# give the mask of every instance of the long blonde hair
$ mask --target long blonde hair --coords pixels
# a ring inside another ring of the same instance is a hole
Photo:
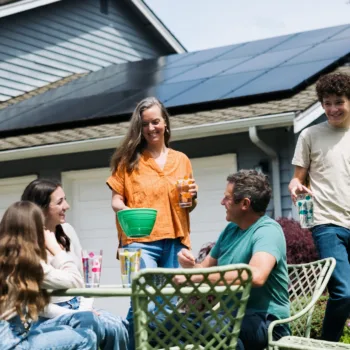
[[[155,105],[159,106],[162,116],[165,121],[166,127],[164,135],[164,139],[166,147],[169,147],[169,143],[171,135],[169,114],[163,104],[155,97],[148,97],[138,103],[131,117],[128,132],[121,145],[114,153],[111,159],[110,166],[113,173],[120,167],[125,169],[130,172],[137,168],[141,153],[146,146],[146,142],[142,135],[142,113]]]
[[[7,209],[0,223],[0,313],[4,312],[9,304],[14,306],[18,314],[24,322],[29,319],[36,320],[40,311],[49,303],[49,296],[45,290],[40,289],[44,276],[41,260],[46,261],[47,256],[45,248],[44,227],[43,213],[39,207],[33,203],[26,201],[21,201],[13,204]]]

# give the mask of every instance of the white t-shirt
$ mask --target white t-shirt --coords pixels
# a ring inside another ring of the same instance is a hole
[[[292,162],[293,165],[299,166],[309,170],[310,181],[311,189],[314,195],[314,225],[329,224],[335,224],[350,229],[350,128],[338,128],[332,127],[327,121],[303,130],[299,137]]]

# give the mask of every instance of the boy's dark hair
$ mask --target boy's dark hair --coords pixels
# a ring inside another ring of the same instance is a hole
[[[251,207],[254,212],[259,213],[265,213],[267,207],[271,198],[272,190],[268,180],[268,177],[262,173],[258,172],[254,170],[241,170],[236,173],[228,176],[227,181],[230,183],[234,184],[233,195],[235,203],[238,203],[245,198],[249,198],[251,202]]]
[[[316,86],[316,92],[319,100],[322,104],[324,98],[330,95],[345,96],[350,100],[350,75],[343,73],[332,73],[323,76],[317,81]]]

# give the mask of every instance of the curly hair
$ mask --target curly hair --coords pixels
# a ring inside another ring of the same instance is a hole
[[[262,173],[258,172],[254,170],[241,170],[236,173],[228,176],[227,181],[230,183],[234,184],[233,195],[235,203],[238,203],[245,198],[249,198],[251,207],[255,213],[265,213],[267,207],[271,198],[272,190],[268,180],[268,177]]]
[[[131,117],[128,132],[121,145],[113,154],[110,162],[110,166],[113,173],[116,172],[119,167],[126,169],[129,173],[138,168],[138,164],[141,153],[146,146],[146,141],[142,135],[142,113],[146,110],[156,105],[160,108],[162,116],[165,122],[166,126],[164,137],[165,144],[168,148],[171,135],[170,126],[170,117],[164,105],[155,97],[147,97],[138,103]]]
[[[331,73],[321,77],[316,84],[316,91],[318,99],[322,104],[324,98],[330,95],[345,96],[350,100],[350,75],[342,73]]]
[[[23,322],[30,319],[36,320],[40,311],[49,303],[49,297],[46,291],[40,288],[44,275],[43,269],[41,265],[41,260],[46,261],[47,256],[45,246],[43,215],[41,209],[33,203],[26,201],[21,201],[13,204],[7,209],[0,223],[0,313],[7,312],[8,308],[15,307],[17,313]]]

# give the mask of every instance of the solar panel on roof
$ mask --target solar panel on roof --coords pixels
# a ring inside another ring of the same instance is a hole
[[[271,53],[271,52],[266,53],[246,60],[242,63],[233,68],[221,73],[221,75],[231,74],[235,74],[241,72],[247,71],[251,71],[265,69],[269,69],[277,66],[283,63],[289,59],[299,54],[303,51],[305,51],[305,48],[296,48],[298,49],[293,49]]]
[[[107,115],[115,114],[116,113],[120,114],[131,113],[138,102],[144,98],[148,96],[154,96],[165,103],[170,99],[177,96],[180,93],[188,90],[197,85],[200,85],[204,80],[199,78],[199,80],[184,82],[168,84],[160,84],[156,86],[150,86],[149,89],[139,92],[134,95],[127,98],[121,101],[115,101],[109,105],[110,106],[102,111]]]
[[[348,28],[344,30],[335,35],[330,39],[332,40],[336,40],[340,39],[349,38],[350,36],[350,28]]]
[[[228,46],[194,52],[192,55],[188,55],[182,59],[179,60],[174,63],[170,64],[173,66],[191,65],[191,64],[198,65],[208,62],[234,49],[243,45],[244,44],[238,44],[236,45]]]
[[[174,67],[167,67],[167,66],[162,69],[161,69],[156,72],[155,73],[157,77],[157,81],[159,81],[159,83],[164,82],[168,82],[174,78],[179,76],[186,72],[191,71],[197,66],[194,65],[184,65],[186,66]]]
[[[295,34],[290,40],[288,40],[272,49],[271,48],[271,52],[283,50],[305,46],[312,45],[316,45],[330,38],[340,32],[346,27],[341,26],[339,27],[335,27],[327,28]]]
[[[242,57],[255,56],[261,54],[270,50],[278,45],[283,42],[289,39],[293,35],[287,35],[283,36],[270,38],[257,41],[249,42],[242,45],[234,50],[232,50],[226,54],[221,56],[219,59],[223,59],[236,58]]]
[[[225,98],[234,98],[276,91],[281,91],[293,88],[297,86],[304,81],[332,63],[332,60],[322,60],[324,61],[311,62],[290,66],[278,67],[269,71],[241,87],[241,88],[232,90],[229,94],[221,97]]]
[[[195,54],[195,52],[185,52],[187,53],[175,54],[164,56],[157,59],[161,61],[166,65],[170,66],[172,64]]]
[[[223,76],[217,77],[212,78],[207,80],[187,91],[173,98],[166,102],[166,106],[172,106],[192,104],[194,100],[197,103],[216,100],[219,99],[233,89],[239,87],[245,83],[258,76],[265,71],[256,71],[254,72],[249,72]]]
[[[204,78],[209,78],[213,76],[217,75],[227,70],[232,67],[234,67],[245,61],[248,58],[239,58],[237,59],[231,59],[219,61],[211,61],[207,63],[202,64],[175,77],[166,81],[170,83],[175,82],[185,81]]]
[[[189,90],[195,86],[200,84],[205,80],[203,79],[198,79],[200,80],[195,80],[184,82],[175,83],[169,84],[161,84],[157,86],[153,87],[152,86],[149,90],[150,93],[157,97],[157,98],[165,103],[170,99],[179,94],[185,92]]]
[[[169,107],[179,107],[226,99],[226,100],[275,92],[282,94],[308,83],[308,79],[316,75],[328,66],[336,63],[350,52],[350,25],[336,27],[301,33],[212,49],[111,66],[83,77],[65,85],[9,107],[0,111],[0,131],[12,130],[100,118],[130,113],[138,101],[147,96],[155,95]]]
[[[325,42],[311,48],[286,62],[284,65],[288,65],[309,62],[327,59],[342,57],[349,53],[350,43],[350,36],[349,38],[340,40],[330,41]]]

